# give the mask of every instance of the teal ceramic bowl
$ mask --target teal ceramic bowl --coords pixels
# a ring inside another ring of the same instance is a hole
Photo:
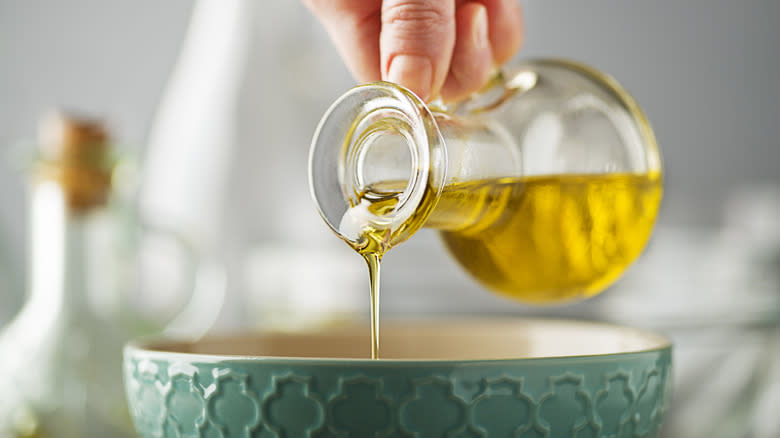
[[[671,343],[663,336],[635,329],[597,323],[549,320],[495,320],[447,322],[400,322],[382,325],[382,360],[365,359],[369,344],[367,326],[335,328],[308,333],[269,333],[200,340],[192,343],[156,340],[136,342],[126,346],[124,364],[126,390],[136,429],[142,437],[424,437],[656,437],[670,396]]]

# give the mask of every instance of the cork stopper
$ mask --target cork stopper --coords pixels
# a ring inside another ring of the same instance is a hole
[[[39,127],[39,158],[36,173],[36,180],[55,181],[60,184],[63,190],[68,208],[74,212],[80,213],[104,205],[107,201],[111,184],[112,163],[110,157],[110,140],[106,130],[100,122],[70,114],[56,113],[44,118]]]

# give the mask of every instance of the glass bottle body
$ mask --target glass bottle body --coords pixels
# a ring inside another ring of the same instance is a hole
[[[128,337],[115,313],[118,297],[103,289],[106,285],[105,276],[113,268],[110,264],[111,253],[106,240],[111,224],[105,213],[98,210],[76,214],[67,208],[62,188],[53,181],[37,183],[31,197],[31,279],[29,300],[19,314],[0,335],[0,350],[4,358],[2,378],[3,396],[3,425],[12,436],[50,437],[131,436],[132,428],[125,405],[121,382],[121,347]]]
[[[447,247],[458,262],[482,284],[495,291],[529,302],[557,302],[594,295],[613,282],[641,252],[652,230],[661,197],[661,160],[651,128],[634,101],[614,80],[587,67],[566,61],[536,60],[502,71],[476,97],[451,105],[426,105],[410,92],[387,82],[357,87],[338,99],[325,115],[312,142],[310,172],[312,192],[323,219],[344,240],[359,252],[383,252],[409,238],[422,226],[439,229]]]

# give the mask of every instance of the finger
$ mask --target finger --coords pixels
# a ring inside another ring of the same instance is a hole
[[[510,59],[518,52],[522,45],[524,37],[524,25],[522,11],[518,0],[479,0],[487,8],[489,38],[493,54],[493,60],[496,65],[501,65],[505,63]]]
[[[381,18],[382,25],[379,44],[383,79],[406,86],[424,100],[428,100],[433,96],[437,95],[448,73],[455,37],[454,0],[385,0],[382,5]]]
[[[486,8],[482,4],[474,2],[469,2],[460,6],[456,12],[456,40],[452,57],[450,71],[441,90],[441,96],[445,101],[458,100],[476,91],[486,83],[493,67],[492,53],[488,37],[488,20]]]
[[[305,4],[323,24],[341,57],[352,74],[359,82],[377,81],[381,79],[379,50],[379,44],[381,0],[304,0]]]

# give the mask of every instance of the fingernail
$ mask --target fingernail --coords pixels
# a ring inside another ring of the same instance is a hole
[[[392,60],[388,69],[387,80],[391,82],[395,82],[408,88],[420,97],[423,101],[427,100],[431,91],[432,81],[432,64],[428,57],[416,55],[396,55]]]
[[[484,7],[480,7],[474,16],[472,26],[473,24],[473,42],[475,47],[481,49],[488,48],[489,43],[488,40],[488,25],[486,11]]]

